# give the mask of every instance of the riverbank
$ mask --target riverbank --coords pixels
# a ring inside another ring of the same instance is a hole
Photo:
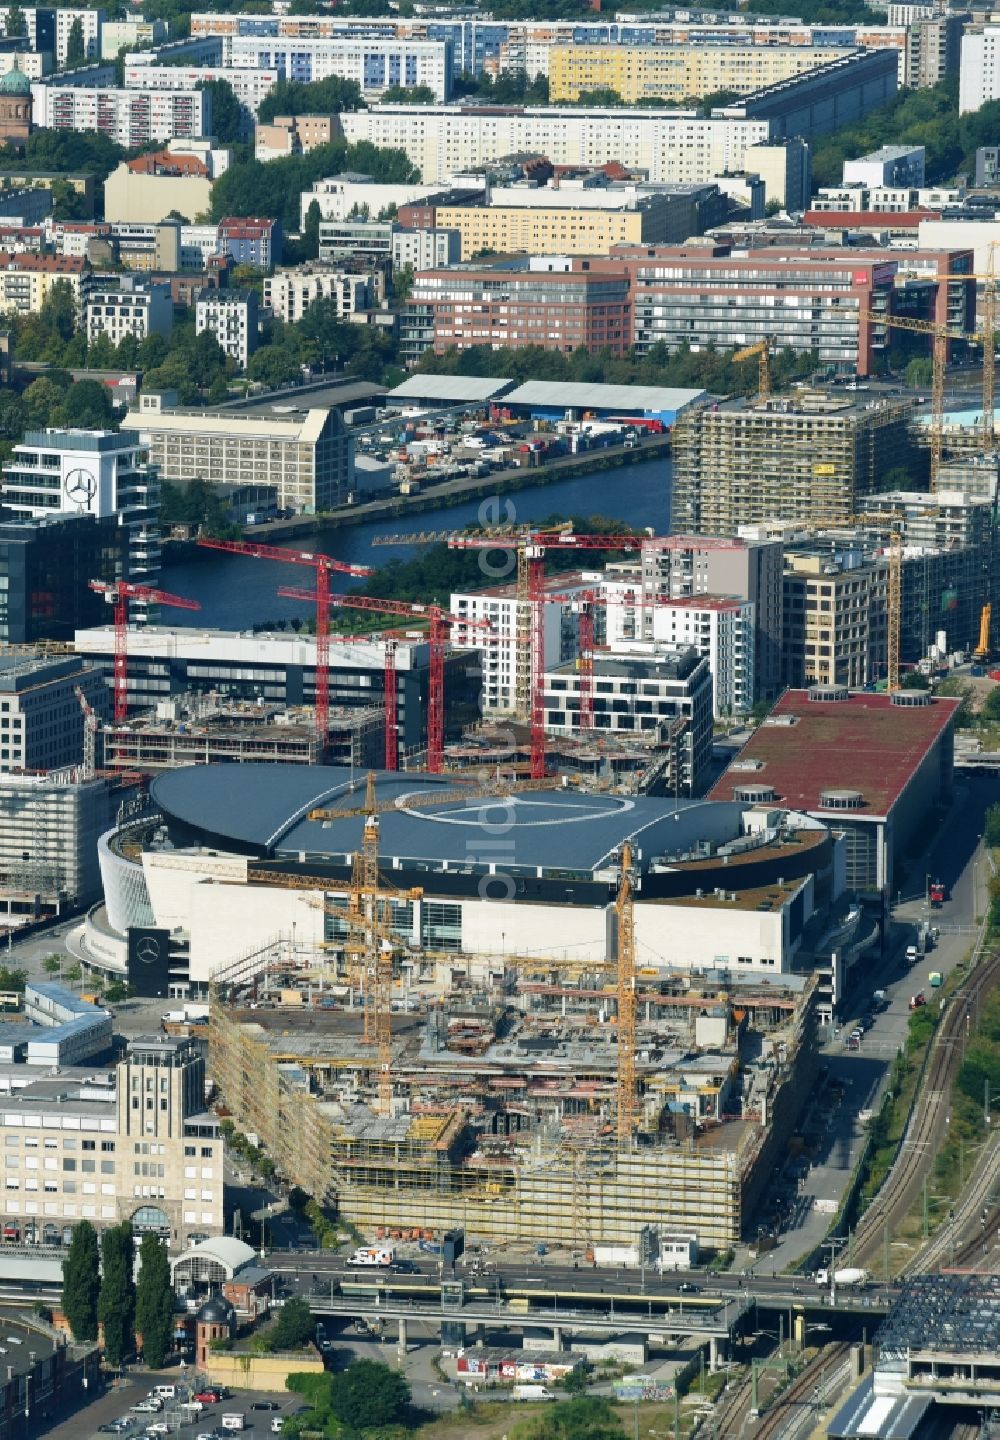
[[[545,486],[668,456],[670,452],[670,436],[660,435],[642,439],[633,447],[616,446],[555,459],[539,467],[526,467],[497,472],[481,477],[464,477],[409,495],[397,495],[316,515],[303,515],[244,528],[246,538],[279,544],[313,534],[452,507],[479,498],[541,488]],[[192,541],[164,539],[162,550],[163,566],[190,561],[195,554],[210,560],[214,552],[201,549]]]

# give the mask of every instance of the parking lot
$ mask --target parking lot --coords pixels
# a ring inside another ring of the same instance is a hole
[[[181,1408],[182,1402],[203,1391],[199,1379],[193,1379],[190,1369],[185,1380],[179,1370],[159,1373],[132,1370],[115,1388],[108,1388],[89,1405],[47,1430],[48,1440],[113,1440],[115,1433],[125,1440],[163,1440],[164,1435],[176,1436],[180,1440],[197,1440],[201,1435],[215,1440],[234,1440],[241,1433],[249,1440],[262,1440],[275,1434],[271,1424],[304,1407],[301,1397],[286,1392],[230,1391],[226,1399],[209,1405],[196,1414]],[[163,1399],[162,1410],[134,1414],[133,1407],[144,1402],[157,1385],[175,1386],[176,1396]],[[242,1431],[223,1429],[222,1415],[243,1414],[246,1425]],[[273,1407],[254,1409],[254,1405]]]

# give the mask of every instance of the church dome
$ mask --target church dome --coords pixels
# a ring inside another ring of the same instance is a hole
[[[13,68],[0,78],[0,94],[10,95],[31,96],[31,84],[25,73],[20,69],[15,60],[15,64]]]

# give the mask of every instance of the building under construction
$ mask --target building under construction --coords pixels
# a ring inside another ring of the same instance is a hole
[[[867,498],[884,488],[888,471],[905,463],[908,452],[907,426],[916,402],[898,397],[857,401],[837,391],[800,390],[792,395],[759,400],[736,399],[690,409],[678,418],[673,434],[672,532],[735,536],[740,526],[774,520],[841,524],[866,507]]]
[[[787,1141],[813,1066],[814,986],[796,976],[761,982],[721,976],[700,983],[688,975],[638,977],[635,1068],[637,1087],[636,1133],[623,1146],[616,1123],[619,1030],[613,970],[519,962],[497,965],[492,984],[462,986],[466,960],[454,956],[454,993],[392,1016],[392,1114],[376,1114],[377,1060],[356,1012],[328,1009],[325,992],[297,976],[289,947],[272,949],[271,983],[257,974],[255,1010],[246,1009],[246,991],[223,989],[212,1008],[209,1063],[225,1105],[240,1129],[257,1133],[283,1174],[369,1233],[417,1228],[439,1233],[456,1225],[498,1242],[525,1240],[581,1248],[598,1241],[633,1242],[644,1225],[696,1234],[700,1249],[722,1251],[734,1245],[775,1156]]]

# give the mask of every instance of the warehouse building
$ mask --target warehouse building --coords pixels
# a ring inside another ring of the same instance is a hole
[[[548,420],[577,420],[585,418],[656,421],[664,429],[672,428],[680,416],[696,405],[706,392],[699,390],[647,386],[570,382],[526,381],[503,396],[499,407],[502,413]]]
[[[896,865],[924,836],[938,806],[948,803],[952,792],[955,714],[961,702],[920,691],[899,690],[891,695],[849,691],[845,686],[815,686],[809,690],[788,690],[710,792],[710,799],[729,800],[754,794],[759,804],[790,805],[842,831],[847,839],[847,884],[859,894],[887,899],[894,893]]]

